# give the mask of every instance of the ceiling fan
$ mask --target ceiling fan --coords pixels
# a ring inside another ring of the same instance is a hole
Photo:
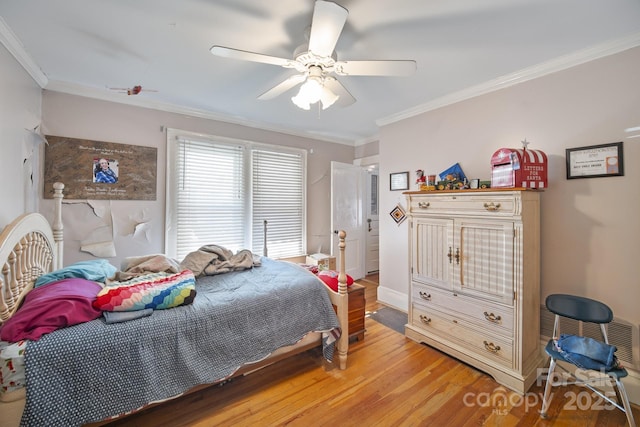
[[[309,110],[311,104],[320,102],[324,110],[336,102],[344,107],[355,102],[355,98],[348,91],[332,74],[339,76],[408,76],[416,71],[416,62],[412,60],[361,60],[355,61],[339,60],[334,50],[347,18],[348,10],[333,2],[317,0],[314,9],[308,44],[304,44],[296,49],[292,59],[288,59],[215,45],[210,50],[213,55],[224,57],[269,64],[297,70],[301,73],[294,75],[259,96],[258,99],[265,100],[272,99],[302,83],[299,93],[291,99],[300,108]]]

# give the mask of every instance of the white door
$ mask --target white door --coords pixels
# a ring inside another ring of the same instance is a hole
[[[373,273],[379,271],[379,237],[378,196],[379,192],[378,183],[378,173],[377,168],[367,170],[366,206],[366,251],[365,260],[366,274]]]
[[[364,218],[365,214],[364,207],[364,188],[366,181],[366,172],[362,167],[331,161],[331,216],[332,242],[332,255],[339,256],[338,245],[339,241],[337,233],[341,229],[347,233],[346,242],[346,272],[355,280],[365,277],[365,249]]]

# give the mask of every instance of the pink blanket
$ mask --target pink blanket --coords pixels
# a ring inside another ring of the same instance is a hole
[[[50,283],[34,289],[29,292],[20,308],[0,329],[0,339],[4,341],[15,342],[23,339],[38,340],[41,336],[57,329],[96,319],[103,314],[100,310],[93,308],[92,304],[101,288],[99,284],[85,279],[71,278]]]

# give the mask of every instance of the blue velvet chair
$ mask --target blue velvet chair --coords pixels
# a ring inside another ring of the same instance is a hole
[[[636,426],[626,392],[621,379],[627,376],[627,371],[623,368],[588,370],[576,364],[576,358],[571,356],[566,352],[559,351],[552,339],[560,337],[560,317],[568,318],[583,322],[589,322],[599,325],[604,343],[609,345],[606,327],[613,319],[613,312],[606,304],[588,298],[562,294],[553,294],[546,297],[546,306],[549,311],[555,314],[555,318],[552,338],[548,342],[545,349],[550,358],[549,369],[546,382],[541,412],[541,417],[546,418],[550,403],[551,388],[559,384],[554,384],[554,380],[560,376],[556,373],[558,368],[569,374],[567,382],[563,380],[561,385],[578,384],[586,386],[606,401],[625,413],[630,426]],[[616,394],[617,401],[593,386],[604,383],[611,384]],[[569,371],[556,362],[566,362],[581,370],[577,378],[575,370]]]

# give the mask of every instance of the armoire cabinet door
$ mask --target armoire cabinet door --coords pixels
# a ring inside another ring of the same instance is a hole
[[[501,221],[462,219],[456,219],[454,229],[454,265],[452,283],[453,289],[468,295],[473,295],[486,299],[511,305],[514,298],[514,225],[513,221]]]
[[[414,218],[412,222],[413,229],[411,233],[412,269],[411,274],[413,280],[451,290],[451,281],[453,265],[453,220],[437,218]]]

